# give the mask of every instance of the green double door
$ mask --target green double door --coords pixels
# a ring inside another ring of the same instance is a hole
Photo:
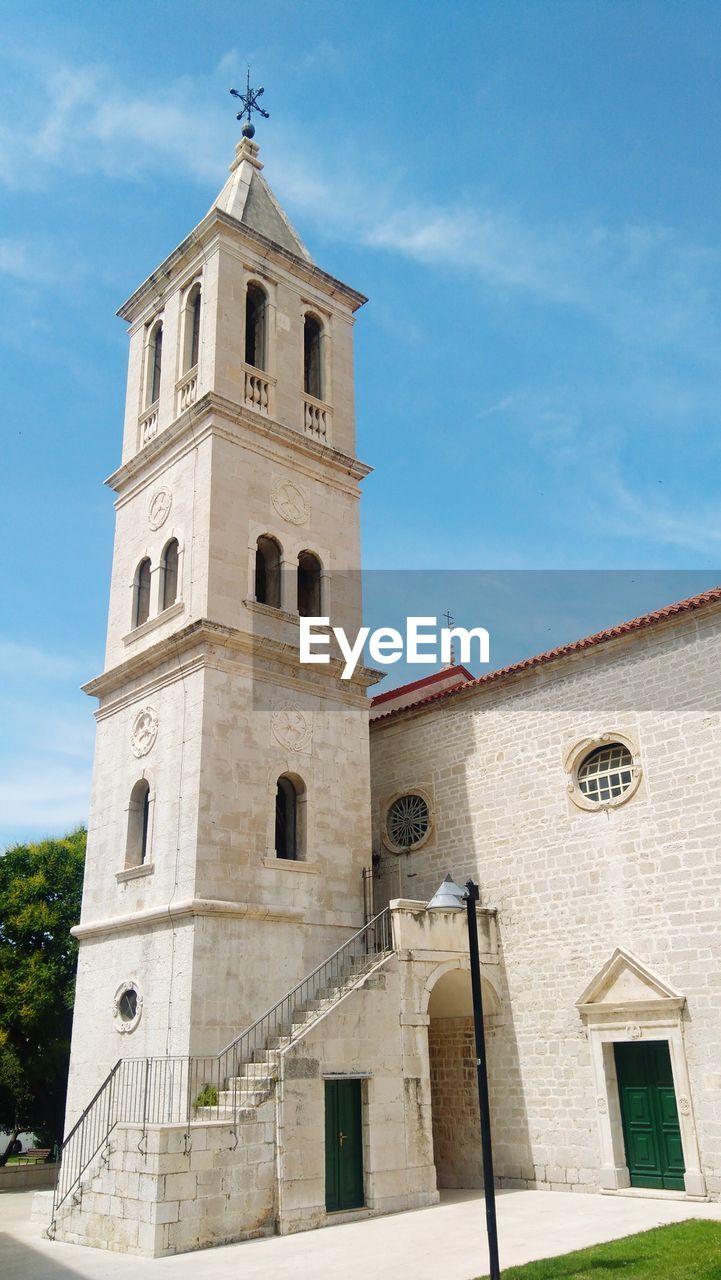
[[[362,1207],[364,1203],[361,1104],[361,1081],[357,1079],[343,1080],[326,1080],[325,1085],[325,1154],[326,1176],[326,1210],[331,1212]]]
[[[666,1040],[640,1043],[616,1043],[614,1050],[627,1162],[632,1186],[649,1188],[684,1189],[685,1168],[669,1050]]]

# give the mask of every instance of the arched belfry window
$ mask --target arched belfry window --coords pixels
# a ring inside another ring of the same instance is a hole
[[[281,608],[281,551],[278,543],[271,537],[264,535],[257,539],[255,570],[255,598],[257,602],[276,608]]]
[[[158,322],[151,331],[149,335],[146,398],[146,405],[152,405],[159,399],[162,362],[163,322]]]
[[[192,286],[187,296],[184,311],[184,323],[183,372],[187,372],[197,365],[199,356],[199,347],[201,316],[201,302],[202,296],[200,282]]]
[[[275,848],[276,856],[281,859],[294,860],[302,859],[305,855],[304,810],[305,788],[301,778],[289,775],[283,775],[277,780],[275,818]]]
[[[128,822],[125,867],[137,867],[146,863],[149,846],[150,788],[147,779],[140,779],[132,788],[128,810]]]
[[[263,289],[255,283],[248,283],[246,294],[245,362],[249,365],[261,370],[265,370],[266,362],[267,297]]]
[[[179,548],[177,539],[171,539],[166,546],[162,559],[162,610],[167,609],[176,602],[178,586],[178,562]]]
[[[307,617],[321,617],[321,577],[322,569],[320,561],[314,553],[306,550],[300,553],[298,559],[297,586],[297,603],[299,616]]]
[[[151,565],[150,559],[146,558],[139,563],[136,573],[134,585],[133,626],[138,627],[147,621],[150,613]]]
[[[304,324],[304,391],[315,398],[323,400],[323,379],[321,341],[322,330],[321,325],[317,318],[310,314],[306,314]]]

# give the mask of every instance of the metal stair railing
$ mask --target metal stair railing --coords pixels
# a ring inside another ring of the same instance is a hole
[[[84,1173],[105,1145],[117,1123],[156,1124],[190,1124],[191,1120],[228,1120],[237,1129],[239,1111],[254,1106],[271,1090],[276,1056],[311,1019],[327,1005],[329,1009],[351,985],[393,949],[390,910],[385,908],[216,1055],[121,1058],[114,1066],[64,1141],[53,1203],[53,1224],[58,1210],[76,1188]]]

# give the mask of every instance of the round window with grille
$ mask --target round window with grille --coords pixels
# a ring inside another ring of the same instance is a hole
[[[634,779],[633,758],[628,748],[620,742],[614,742],[596,748],[586,755],[579,765],[577,773],[577,786],[587,800],[597,804],[607,804],[617,800],[625,794],[633,784]]]
[[[392,801],[387,810],[385,826],[389,843],[396,851],[409,851],[419,846],[428,836],[430,829],[430,813],[428,804],[424,797],[416,793],[410,793],[398,797]]]

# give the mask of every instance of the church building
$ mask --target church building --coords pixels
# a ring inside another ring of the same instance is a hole
[[[339,652],[325,666],[300,663],[299,617],[325,617],[355,635],[361,622],[359,494],[370,468],[356,457],[352,326],[366,298],[316,265],[266,183],[252,126],[245,126],[227,181],[205,217],[121,307],[130,346],[121,465],[107,481],[117,498],[105,671],[84,687],[99,703],[93,780],[65,1139],[50,1232],[61,1239],[152,1257],[432,1204],[442,1188],[482,1184],[466,915],[425,909],[446,874],[480,884],[478,927],[498,1185],[623,1194],[643,1187],[697,1200],[721,1193],[721,915],[719,911],[721,589],[478,679],[458,666],[372,700],[380,672],[361,667],[346,681]]]

